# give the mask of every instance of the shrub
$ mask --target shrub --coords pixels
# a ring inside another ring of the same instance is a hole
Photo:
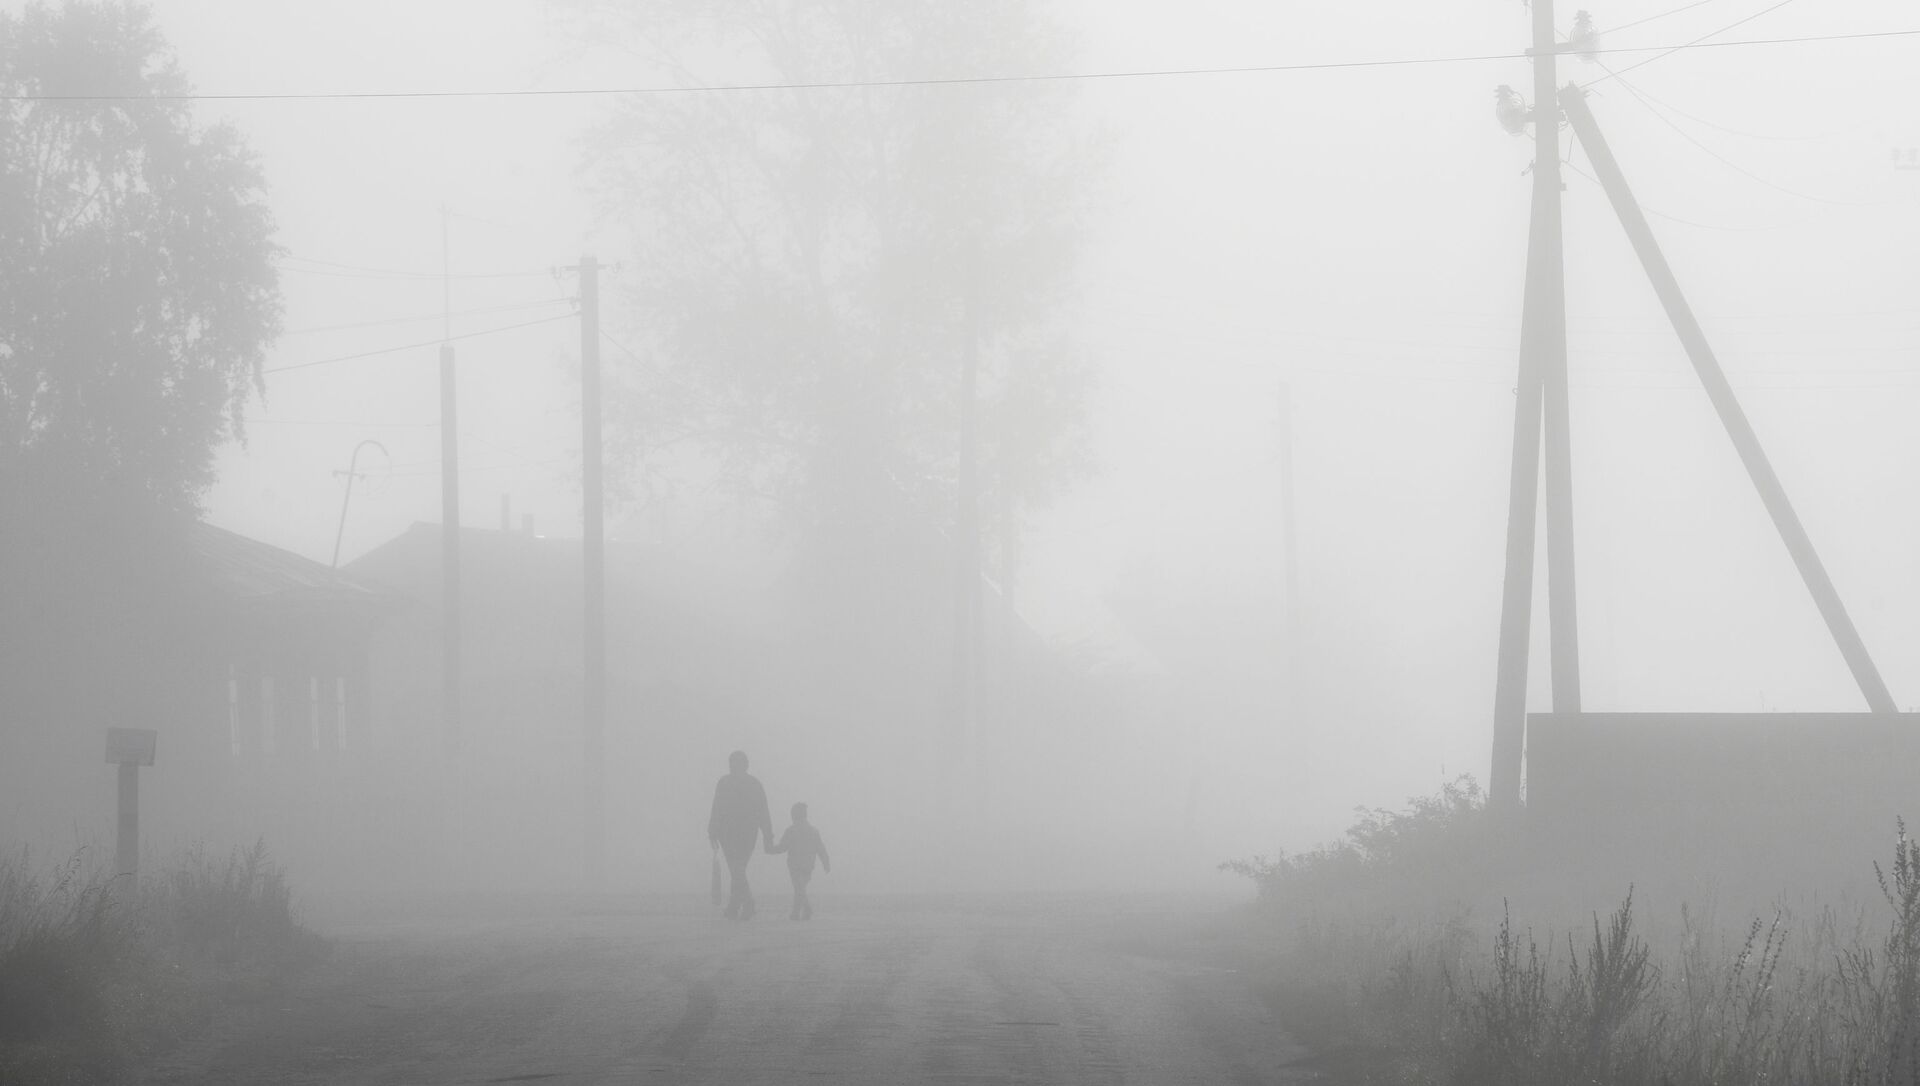
[[[0,1084],[99,1081],[118,1063],[173,1042],[206,1019],[211,990],[278,977],[311,957],[322,944],[296,922],[285,877],[258,843],[216,861],[202,849],[192,849],[170,867],[140,879],[106,878],[87,865],[84,851],[50,872],[42,873],[26,851],[0,859]]]
[[[1471,775],[1462,775],[1444,784],[1436,795],[1410,798],[1406,811],[1356,807],[1357,819],[1340,841],[1290,856],[1281,851],[1272,859],[1262,856],[1222,863],[1220,868],[1253,880],[1259,900],[1273,906],[1357,898],[1428,903],[1472,894],[1480,888],[1492,853],[1484,793]]]
[[[274,963],[308,944],[292,910],[292,895],[281,868],[268,857],[263,840],[249,848],[232,850],[223,860],[216,860],[202,847],[191,848],[172,868],[142,882],[139,914],[147,944],[186,961],[228,967],[248,962]]]
[[[0,1047],[30,1049],[69,1038],[97,1036],[107,1021],[109,984],[125,967],[133,946],[113,907],[106,883],[85,871],[80,854],[48,874],[37,873],[31,855],[24,851],[0,861]]]
[[[1354,832],[1339,846],[1283,861],[1222,865],[1256,879],[1265,920],[1281,919],[1292,929],[1273,974],[1271,1003],[1295,1030],[1318,1023],[1313,1037],[1321,1051],[1336,1050],[1352,1081],[1530,1086],[1555,1082],[1588,1086],[1757,1086],[1776,1083],[1815,1086],[1920,1086],[1920,847],[1899,824],[1892,865],[1874,868],[1888,913],[1882,930],[1864,915],[1849,928],[1828,907],[1808,922],[1783,911],[1725,940],[1682,905],[1677,945],[1645,938],[1632,889],[1607,918],[1591,913],[1590,937],[1536,935],[1503,910],[1493,931],[1472,935],[1460,911],[1419,915],[1402,897],[1339,911],[1319,908],[1319,892],[1382,885],[1387,873],[1433,869],[1405,852],[1412,847],[1455,858],[1483,831],[1471,806],[1446,804],[1444,796],[1399,816],[1376,811],[1364,828],[1387,830],[1368,838]],[[1321,1005],[1314,1023],[1288,1015],[1310,995]]]

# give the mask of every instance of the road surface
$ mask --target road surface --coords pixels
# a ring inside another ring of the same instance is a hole
[[[1317,1077],[1301,1065],[1307,1053],[1278,1030],[1234,950],[1218,907],[1174,902],[981,898],[963,902],[822,899],[817,920],[795,924],[772,907],[748,924],[727,923],[696,903],[617,901],[456,918],[422,915],[339,926],[327,961],[267,1004],[236,1013],[206,1036],[129,1077],[134,1084],[435,1084],[529,1082],[571,1084],[936,1083],[1306,1083]]]

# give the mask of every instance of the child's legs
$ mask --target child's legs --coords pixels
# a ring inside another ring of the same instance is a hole
[[[789,865],[789,872],[792,885],[792,896],[790,910],[790,918],[799,920],[805,898],[805,883],[797,869]]]
[[[796,916],[810,917],[813,912],[807,894],[807,888],[810,881],[812,872],[811,868],[790,867],[790,876],[792,881],[794,896],[794,911]]]

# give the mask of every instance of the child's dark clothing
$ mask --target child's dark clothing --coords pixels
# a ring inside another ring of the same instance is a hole
[[[808,822],[796,821],[782,835],[779,841],[767,851],[774,854],[785,853],[794,892],[793,908],[790,915],[792,919],[810,919],[814,913],[805,892],[817,860],[830,873],[831,861],[818,830]]]

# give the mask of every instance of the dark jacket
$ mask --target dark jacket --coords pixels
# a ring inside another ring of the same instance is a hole
[[[819,831],[810,823],[795,822],[781,837],[778,843],[768,849],[770,854],[786,853],[789,868],[804,873],[811,873],[817,858],[830,871],[831,861]]]
[[[710,840],[717,841],[730,852],[752,851],[756,836],[761,836],[770,847],[774,839],[766,794],[760,782],[749,773],[728,774],[721,777],[717,783],[708,828]]]

